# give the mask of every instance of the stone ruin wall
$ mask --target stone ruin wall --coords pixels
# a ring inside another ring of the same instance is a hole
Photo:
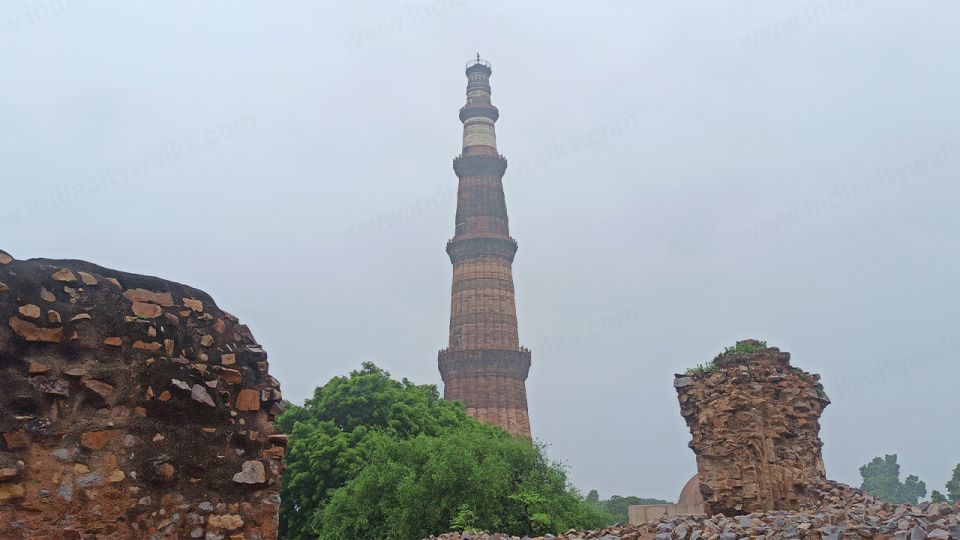
[[[819,382],[819,375],[810,374],[790,365],[790,354],[775,348],[763,348],[759,342],[750,340],[742,343],[757,347],[758,352],[722,354],[704,369],[676,376],[675,383],[682,414],[692,434],[690,445],[696,455],[702,493],[707,513],[733,515],[772,510],[796,510],[807,504],[817,502],[809,489],[826,479],[821,450],[819,417],[829,402]]]
[[[84,262],[37,259],[19,262],[0,250],[0,539],[185,538],[263,540],[277,538],[280,474],[286,438],[275,431],[271,422],[282,406],[278,382],[268,374],[267,357],[244,324],[222,310],[204,292],[161,279],[113,271]]]

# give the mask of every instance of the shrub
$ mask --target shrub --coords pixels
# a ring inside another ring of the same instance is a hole
[[[288,468],[281,485],[281,533],[283,538],[337,540],[372,538],[387,540],[409,540],[456,529],[488,529],[520,536],[563,532],[569,528],[593,528],[603,526],[610,517],[589,504],[568,483],[564,467],[547,459],[543,447],[467,417],[461,404],[441,400],[435,387],[391,379],[388,373],[368,363],[348,377],[337,377],[318,389],[303,407],[291,406],[277,421],[281,429],[290,435],[286,463]]]
[[[767,345],[766,341],[760,341],[756,342],[750,341],[739,341],[734,346],[726,347],[723,353],[725,355],[739,353],[753,353],[761,351],[767,348]]]

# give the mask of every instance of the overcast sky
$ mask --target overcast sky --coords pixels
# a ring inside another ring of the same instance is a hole
[[[493,64],[493,102],[500,108],[499,149],[511,162],[504,180],[513,235],[521,246],[514,266],[521,341],[534,351],[528,386],[532,429],[569,468],[580,489],[674,499],[696,468],[672,385],[672,374],[706,361],[739,338],[756,337],[793,354],[793,365],[821,374],[833,402],[822,418],[828,475],[859,486],[858,466],[883,453],[899,453],[902,467],[940,490],[960,458],[956,412],[960,365],[960,307],[957,302],[960,145],[960,4],[951,1],[497,2],[454,0],[387,2],[148,1],[42,0],[0,3],[0,247],[19,257],[81,258],[112,268],[160,276],[202,288],[247,323],[266,348],[288,398],[301,403],[314,387],[370,361],[416,382],[441,384],[435,356],[447,343],[451,266],[443,247],[453,233],[456,181],[450,161],[460,150],[465,61],[478,52]]]

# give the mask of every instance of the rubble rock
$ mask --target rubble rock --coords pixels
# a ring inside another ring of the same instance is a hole
[[[226,515],[211,515],[208,520],[208,524],[211,528],[232,531],[240,528],[245,524],[240,515],[224,514]]]
[[[216,405],[204,387],[198,384],[194,384],[191,389],[191,398],[195,400],[208,405],[212,407],[216,407]]]
[[[39,306],[32,304],[27,304],[29,305],[21,306],[18,310],[22,316],[34,319],[39,319],[41,312]]]
[[[260,392],[253,389],[243,389],[239,392],[236,404],[236,409],[243,411],[256,411],[260,409]]]
[[[794,539],[815,540],[859,540],[868,539],[883,540],[906,539],[925,530],[924,538],[932,540],[955,540],[950,534],[950,524],[960,519],[960,506],[946,505],[935,519],[927,518],[922,506],[898,506],[885,503],[849,486],[835,482],[825,481],[807,486],[808,499],[798,509],[755,512],[729,518],[723,515],[675,516],[644,524],[618,525],[591,531],[569,531],[558,537],[544,535],[541,539],[594,540],[740,540],[745,539],[790,540]],[[425,540],[516,540],[517,537],[484,531],[476,533],[449,533],[432,536]],[[889,523],[902,523],[899,534],[882,530]]]
[[[87,389],[103,398],[108,398],[112,396],[114,389],[112,385],[97,380],[89,379],[81,382],[82,386]]]
[[[18,316],[10,316],[8,323],[15,333],[25,340],[31,342],[58,343],[62,340],[63,331],[63,327],[47,328],[39,327],[32,323],[19,318]]]
[[[73,272],[68,269],[62,269],[54,273],[51,277],[55,280],[62,282],[73,282],[77,281],[77,279]]]
[[[86,432],[81,435],[80,443],[84,448],[92,450],[98,450],[103,448],[116,439],[120,438],[121,432],[118,430],[109,429],[107,430],[103,430]]]
[[[266,482],[266,477],[264,465],[259,461],[247,461],[243,463],[241,472],[238,473],[233,476],[233,481],[238,483],[251,484],[260,484]]]
[[[25,493],[25,490],[22,484],[0,484],[0,503],[6,502],[12,499],[18,499],[24,497]]]
[[[28,365],[28,375],[35,375],[44,374],[50,371],[50,366],[41,362],[30,362]]]
[[[133,303],[152,303],[162,307],[168,308],[174,306],[173,296],[168,292],[155,292],[140,288],[126,290],[123,294],[124,297]]]
[[[163,310],[159,305],[141,302],[133,302],[132,306],[132,310],[135,315],[142,318],[150,319],[159,317],[163,314]]]

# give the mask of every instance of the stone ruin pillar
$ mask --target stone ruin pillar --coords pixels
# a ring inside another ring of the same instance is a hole
[[[692,434],[690,445],[696,455],[706,513],[734,515],[773,510],[794,510],[817,499],[809,490],[826,479],[819,436],[819,416],[830,402],[819,383],[819,375],[807,373],[790,365],[790,354],[755,340],[740,341],[708,364],[676,376],[674,382],[683,416]]]
[[[278,382],[268,374],[267,357],[246,326],[220,308],[202,291],[161,279],[110,270],[86,262],[37,259],[19,262],[0,250],[0,538],[68,540],[184,538],[270,540],[277,537],[280,472],[286,437],[275,432],[271,419],[280,412],[281,398]]]

